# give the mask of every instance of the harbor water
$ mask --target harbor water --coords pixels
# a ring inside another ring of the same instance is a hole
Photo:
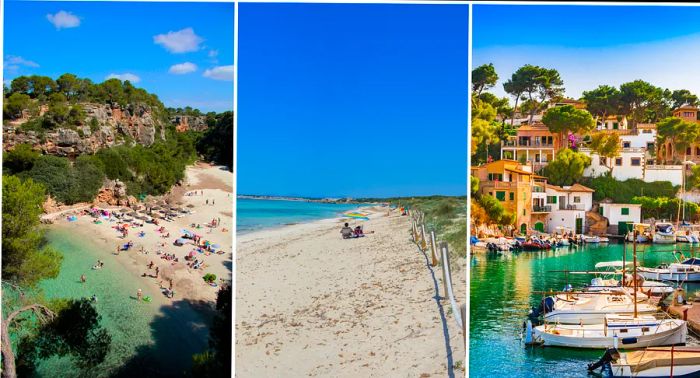
[[[624,247],[628,261],[633,261],[632,244],[611,243],[598,245],[591,244],[574,249],[564,248],[540,252],[472,253],[470,273],[470,377],[490,377],[497,376],[520,377],[546,376],[557,377],[587,377],[587,364],[597,361],[603,354],[603,350],[590,350],[550,347],[526,347],[522,341],[524,321],[531,307],[538,306],[543,297],[541,291],[562,290],[568,283],[578,287],[588,284],[594,276],[551,271],[593,271],[597,262],[621,260]],[[638,245],[638,260],[640,266],[655,267],[662,263],[676,262],[681,250],[687,258],[695,251],[687,244],[671,245]],[[700,290],[700,282],[683,285],[690,295]],[[689,344],[695,345],[698,340],[689,338]]]

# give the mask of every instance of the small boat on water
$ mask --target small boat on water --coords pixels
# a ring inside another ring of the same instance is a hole
[[[629,292],[624,288],[609,289],[610,292],[578,293],[574,292],[545,298],[542,305],[544,313],[543,317],[545,322],[567,324],[600,324],[604,322],[606,315],[614,314],[627,315],[634,313],[634,300]],[[650,304],[647,296],[638,292],[637,309],[638,314],[652,314],[658,311],[657,306]]]
[[[615,348],[608,349],[598,363],[587,366],[591,372],[600,367],[602,372],[605,377],[645,378],[680,377],[700,377],[700,348],[691,346],[673,347],[651,347],[644,350],[626,352],[620,352]]]
[[[599,243],[601,242],[601,238],[598,236],[594,236],[582,235],[581,237],[584,243]]]
[[[656,222],[653,235],[653,243],[658,244],[672,244],[676,243],[676,237],[673,225],[669,222]]]
[[[637,273],[647,280],[686,282],[700,282],[700,259],[692,258],[680,263],[664,264],[655,268],[639,267],[637,269]]]
[[[587,325],[555,324],[545,324],[533,328],[533,342],[546,346],[552,346],[595,349],[603,349],[617,346],[630,349],[657,346],[685,344],[687,335],[687,323],[679,319],[657,319],[653,316],[638,316],[638,317],[608,314],[604,318],[604,323]]]

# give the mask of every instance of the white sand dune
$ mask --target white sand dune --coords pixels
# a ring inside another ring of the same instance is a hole
[[[461,332],[448,312],[449,304],[442,300],[445,320],[435,299],[435,283],[423,255],[410,240],[410,220],[394,212],[388,217],[384,208],[370,216],[370,221],[362,222],[366,231],[376,231],[363,238],[344,240],[339,235],[341,220],[322,221],[260,231],[237,236],[236,365],[236,377],[302,376],[345,377],[413,377],[448,376],[448,353],[453,363],[464,364],[464,351]],[[454,369],[455,376],[463,376],[463,370]],[[464,284],[464,279],[457,279],[455,285]],[[434,275],[439,283],[439,268]],[[444,325],[449,335],[445,336]]]

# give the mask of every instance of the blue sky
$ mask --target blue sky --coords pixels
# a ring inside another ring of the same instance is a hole
[[[23,2],[9,1],[5,3],[5,17],[3,71],[5,83],[17,76],[36,74],[56,78],[67,71],[100,83],[110,76],[133,79],[135,85],[158,95],[166,106],[183,107],[188,105],[206,111],[223,111],[233,109],[233,4],[215,3],[24,2]]]
[[[577,98],[586,90],[593,89],[602,84],[616,85],[638,79],[669,89],[688,89],[700,96],[700,77],[697,73],[700,51],[700,7],[615,6],[491,5],[473,5],[473,67],[493,62],[501,80],[492,91],[498,95],[505,96],[502,85],[518,68],[528,63],[557,69],[563,78],[567,96]]]
[[[239,11],[238,193],[319,197],[342,196],[399,196],[441,194],[462,195],[466,194],[466,160],[468,73],[468,7],[462,5],[264,4],[240,3]]]

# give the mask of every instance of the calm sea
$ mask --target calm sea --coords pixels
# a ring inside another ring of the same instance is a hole
[[[523,323],[530,308],[539,304],[543,296],[536,291],[562,290],[567,283],[567,273],[550,272],[554,270],[594,270],[596,262],[622,260],[623,244],[611,244],[596,246],[587,246],[577,250],[561,249],[543,252],[521,252],[502,255],[490,253],[472,254],[471,268],[470,307],[470,377],[490,377],[497,376],[520,377],[587,377],[586,365],[596,361],[604,354],[602,350],[589,350],[549,347],[525,347],[521,340]],[[675,262],[673,249],[688,251],[688,245],[645,245],[640,247],[638,258],[641,266],[654,267],[663,262]],[[571,274],[568,281],[575,287],[590,283],[593,276]],[[685,285],[689,294],[700,290],[700,283]],[[628,244],[626,258],[631,262],[633,249]],[[697,340],[689,338],[688,343],[696,346]]]
[[[58,278],[42,281],[41,286],[47,298],[90,298],[93,294],[97,296],[96,308],[101,317],[101,325],[107,329],[112,338],[111,348],[104,362],[89,372],[90,377],[127,376],[152,376],[154,372],[171,376],[180,376],[191,368],[192,354],[201,352],[207,348],[208,334],[208,321],[205,316],[193,310],[188,302],[176,298],[166,306],[159,306],[156,301],[151,303],[139,302],[135,298],[137,289],[142,288],[144,295],[153,297],[161,295],[155,283],[147,284],[132,278],[134,274],[124,264],[131,264],[127,256],[114,256],[104,244],[78,237],[72,228],[77,225],[53,227],[47,236],[50,245],[62,253],[64,257]],[[54,357],[38,362],[36,375],[40,377],[77,377],[81,376],[70,357]],[[90,269],[98,259],[105,262],[104,268],[97,270]],[[81,273],[87,276],[86,284],[80,282]]]
[[[260,229],[324,219],[337,217],[343,213],[350,210],[356,209],[362,205],[355,204],[334,204],[300,201],[276,200],[250,199],[237,199],[237,233],[245,233]]]

